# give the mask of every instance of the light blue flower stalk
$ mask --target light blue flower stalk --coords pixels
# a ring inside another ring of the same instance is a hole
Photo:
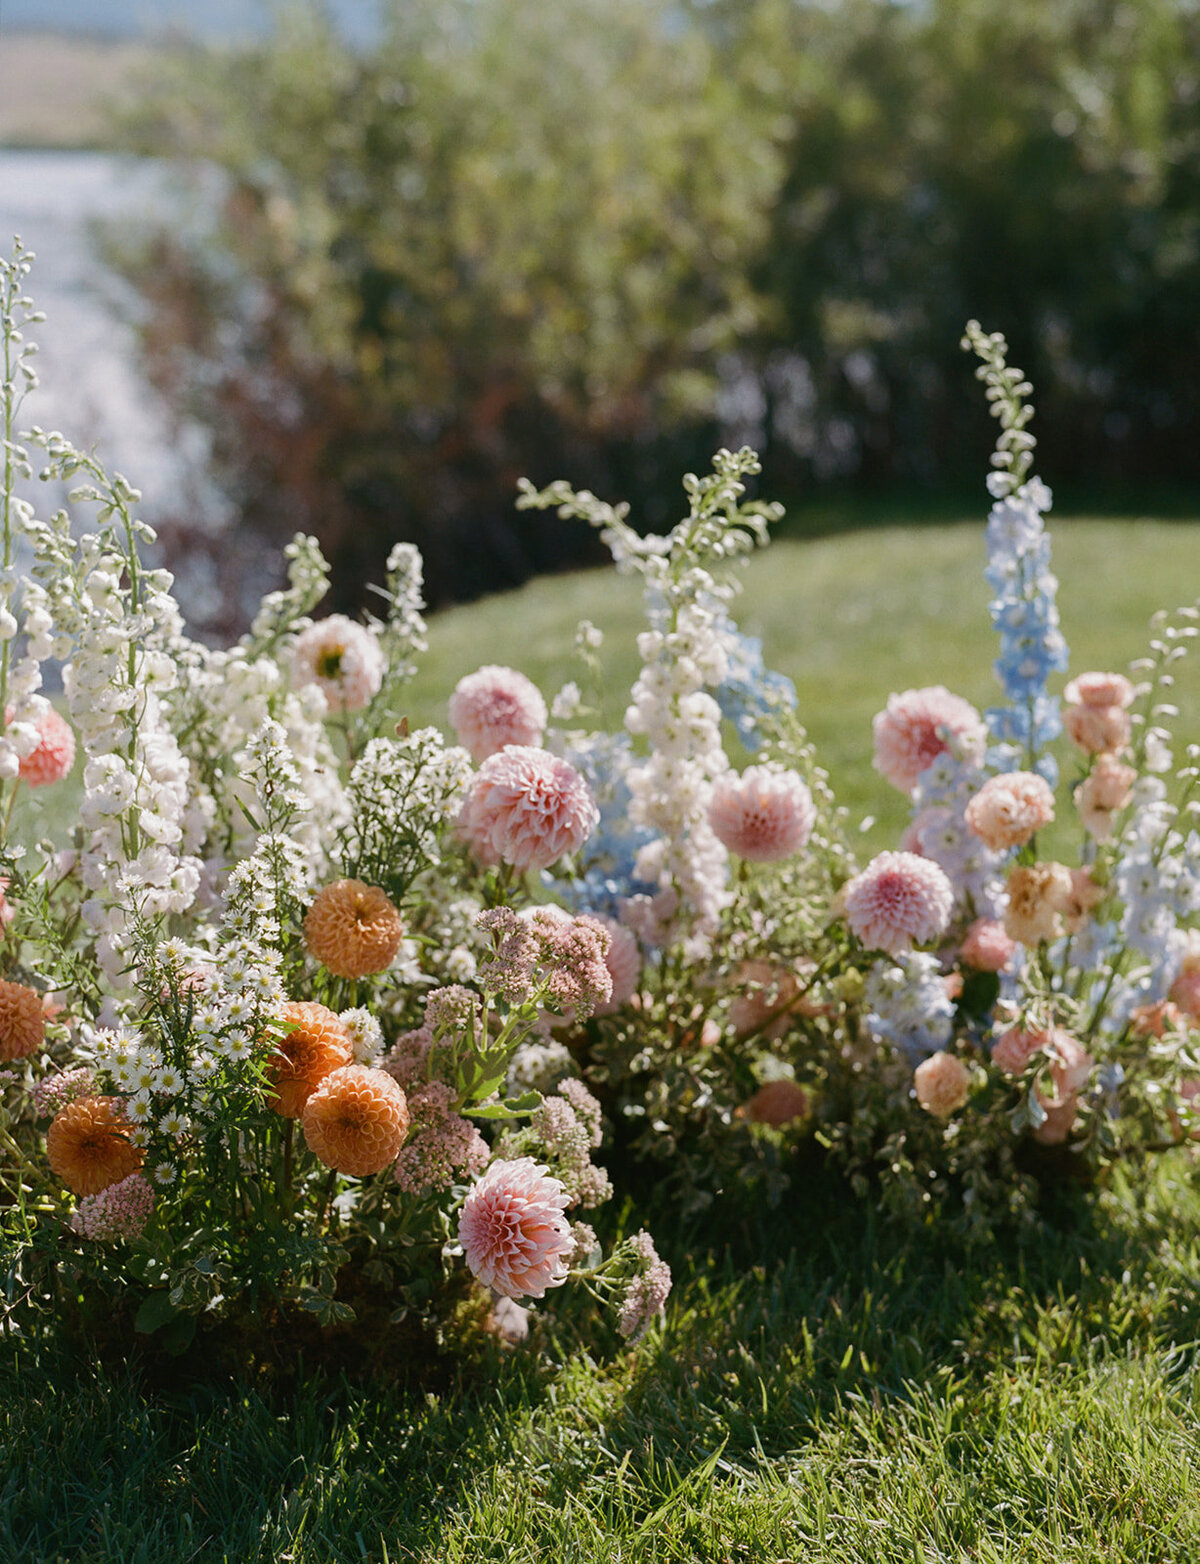
[[[1061,631],[1056,603],[1057,581],[1050,568],[1050,543],[1043,518],[1053,502],[1049,489],[1030,473],[1036,441],[1027,428],[1034,411],[1026,399],[1033,390],[1020,371],[1006,365],[1007,342],[1001,333],[986,334],[974,320],[968,324],[962,346],[975,352],[982,361],[976,372],[985,385],[992,413],[1002,425],[987,485],[994,500],[987,526],[988,563],[984,575],[995,595],[990,605],[992,620],[1000,635],[1001,653],[993,666],[1009,704],[990,708],[985,714],[993,744],[987,759],[998,770],[1025,769],[1038,772],[1053,787],[1057,781],[1057,764],[1043,750],[1061,731],[1058,699],[1046,693],[1048,675],[1067,670],[1069,651]]]
[[[742,634],[727,614],[720,625],[726,641],[727,673],[714,695],[722,714],[733,725],[744,748],[750,753],[757,753],[763,745],[762,721],[773,713],[783,709],[795,711],[798,704],[796,689],[791,679],[781,673],[768,669],[765,663],[762,639]]]

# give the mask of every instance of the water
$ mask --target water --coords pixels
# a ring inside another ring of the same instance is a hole
[[[207,473],[208,439],[197,425],[178,427],[141,371],[132,314],[137,303],[98,262],[91,226],[98,219],[115,220],[144,213],[161,193],[165,175],[153,162],[99,153],[0,150],[0,245],[8,252],[14,234],[37,256],[26,288],[48,319],[29,333],[40,344],[36,364],[40,383],[23,405],[20,424],[60,430],[77,446],[96,449],[108,470],[122,472],[144,495],[140,513],[151,523],[184,513],[208,528],[219,528],[229,519]],[[29,495],[44,515],[48,498],[43,491]]]
[[[151,37],[175,28],[208,39],[230,40],[263,35],[270,30],[271,7],[263,0],[0,0],[0,25],[12,29],[33,29],[124,38]],[[328,12],[350,41],[367,45],[378,35],[376,0],[329,0]]]

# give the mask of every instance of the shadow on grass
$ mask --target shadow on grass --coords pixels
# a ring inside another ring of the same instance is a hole
[[[970,1390],[985,1422],[993,1377],[1007,1364],[1032,1364],[1047,1375],[1101,1357],[1193,1344],[1200,1329],[1200,1206],[1184,1182],[1184,1156],[1171,1156],[1143,1192],[1123,1178],[1092,1202],[1076,1189],[1062,1189],[1036,1229],[983,1248],[952,1241],[936,1226],[901,1230],[853,1199],[834,1176],[819,1173],[780,1211],[729,1206],[659,1244],[675,1269],[678,1289],[665,1329],[631,1350],[567,1293],[555,1298],[528,1350],[512,1353],[477,1339],[472,1353],[433,1344],[409,1373],[382,1374],[369,1353],[332,1371],[297,1347],[291,1372],[215,1372],[194,1358],[168,1373],[152,1361],[104,1364],[63,1341],[8,1340],[0,1364],[5,1441],[0,1494],[0,1558],[148,1564],[160,1560],[384,1559],[433,1556],[489,1482],[516,1502],[558,1512],[599,1473],[619,1473],[613,1490],[636,1508],[664,1489],[721,1471],[761,1472],[765,1463],[801,1459],[849,1415],[884,1418]]]

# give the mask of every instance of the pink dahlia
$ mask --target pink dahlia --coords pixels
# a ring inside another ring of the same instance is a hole
[[[795,855],[807,842],[815,821],[815,808],[809,788],[795,772],[771,769],[765,766],[750,766],[744,773],[728,772],[715,782],[708,809],[709,822],[716,836],[727,849],[752,862],[777,862]]]
[[[1016,950],[1016,943],[1007,934],[1002,923],[992,919],[980,918],[974,921],[967,931],[960,952],[962,963],[977,971],[999,973],[1006,968]]]
[[[1200,929],[1188,930],[1187,943],[1179,971],[1171,987],[1168,997],[1194,1020],[1200,1021]]]
[[[981,751],[986,740],[986,729],[976,708],[940,685],[890,695],[885,710],[875,716],[873,724],[875,747],[873,765],[893,786],[910,793],[922,772],[950,747],[950,740],[956,740],[970,749]]]
[[[1013,772],[991,777],[970,800],[965,809],[965,820],[970,830],[991,850],[998,851],[1025,844],[1040,829],[1054,820],[1054,799],[1052,791],[1044,779],[1031,772]]]
[[[564,1186],[528,1156],[513,1160],[495,1161],[468,1192],[460,1215],[458,1235],[469,1268],[479,1281],[508,1298],[542,1297],[547,1289],[564,1283],[575,1242],[563,1213],[570,1201]]]
[[[459,681],[449,701],[449,718],[459,740],[469,751],[477,765],[507,745],[539,747],[548,719],[546,704],[537,687],[524,674],[504,666],[486,665]]]
[[[331,711],[337,713],[362,709],[381,688],[384,671],[384,656],[377,637],[367,628],[342,615],[332,615],[311,625],[296,638],[291,651],[292,680],[297,687],[316,685],[323,691]]]
[[[612,987],[610,999],[597,1002],[593,1014],[600,1016],[612,1014],[627,1004],[637,990],[642,970],[642,956],[636,937],[630,929],[607,916],[592,915],[610,933],[610,942],[604,956]]]
[[[599,812],[586,782],[567,761],[539,749],[514,744],[485,759],[473,781],[459,819],[459,830],[481,863],[490,866],[505,862],[522,871],[544,868],[579,849],[599,821]]]
[[[31,786],[38,787],[61,781],[69,775],[74,764],[76,749],[75,736],[70,726],[50,704],[46,703],[33,719],[38,733],[38,743],[31,753],[19,760],[19,777]],[[11,707],[6,714],[6,723],[14,720]]]
[[[953,907],[953,888],[943,870],[936,863],[911,853],[882,852],[844,888],[843,903],[850,929],[868,950],[882,950],[895,955],[932,940],[947,929]]]

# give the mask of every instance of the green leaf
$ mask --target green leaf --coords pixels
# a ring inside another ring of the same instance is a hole
[[[530,1091],[517,1098],[498,1103],[464,1107],[463,1112],[471,1116],[489,1120],[510,1119],[529,1115],[541,1105],[543,1098],[539,1092]]]
[[[149,1335],[169,1324],[180,1316],[181,1311],[171,1301],[169,1292],[164,1289],[150,1293],[143,1301],[138,1310],[134,1322],[135,1330],[142,1334]]]

